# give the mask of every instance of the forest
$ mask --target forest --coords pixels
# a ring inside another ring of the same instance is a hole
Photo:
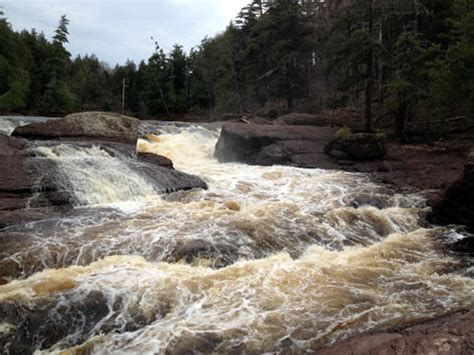
[[[130,61],[112,68],[94,55],[72,57],[65,47],[68,42],[69,21],[66,15],[62,16],[51,40],[37,29],[14,32],[8,20],[8,13],[0,13],[0,112],[54,115],[87,110],[122,111],[141,118],[169,118],[187,114],[206,116],[229,114],[257,114],[263,116],[289,111],[346,114],[353,111],[368,132],[374,129],[374,122],[386,116],[402,138],[406,121],[438,119],[471,114],[474,108],[474,1],[467,0],[252,0],[221,33],[211,38],[207,37],[188,53],[177,43],[168,54],[156,43],[155,51],[148,60],[137,63]]]

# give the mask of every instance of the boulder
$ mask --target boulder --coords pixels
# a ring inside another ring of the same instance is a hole
[[[84,112],[70,115],[63,119],[51,120],[44,122],[34,123],[18,127],[13,131],[12,136],[22,137],[31,139],[46,140],[53,140],[57,139],[64,140],[78,140],[82,141],[95,140],[99,140],[103,142],[111,142],[126,143],[135,145],[138,137],[138,131],[139,121],[133,118],[113,113],[95,112]]]
[[[450,224],[454,224],[466,226],[472,232],[474,232],[474,150],[472,150],[468,156],[465,164],[464,173],[462,178],[450,185],[444,192],[441,198],[434,202],[432,212],[429,219],[434,223],[443,225]]]
[[[222,243],[218,243],[207,241],[204,239],[197,239],[185,240],[186,239],[177,241],[176,246],[172,249],[168,260],[172,262],[179,262],[184,260],[188,263],[192,263],[197,261],[200,259],[206,259],[212,263],[212,266],[218,268],[227,266],[237,261],[239,255],[237,247],[230,244]]]
[[[308,126],[315,126],[322,127],[331,125],[331,120],[328,116],[312,114],[296,113],[289,113],[291,114],[284,115],[275,120],[274,123],[276,125],[283,125],[283,126],[287,125]]]
[[[305,167],[337,167],[323,152],[324,147],[335,135],[336,129],[325,127],[291,126],[260,125],[250,124],[230,123],[223,126],[215,151],[216,158],[221,162],[238,162],[256,165],[270,166],[275,164]]]
[[[163,156],[151,153],[144,153],[141,152],[137,153],[138,158],[140,161],[158,165],[159,166],[170,169],[174,169],[173,164],[173,162],[169,159]]]
[[[370,161],[383,159],[387,153],[384,143],[382,138],[374,134],[358,133],[356,134],[351,134],[347,136],[337,138],[331,141],[324,149],[325,153],[336,159],[341,160]]]

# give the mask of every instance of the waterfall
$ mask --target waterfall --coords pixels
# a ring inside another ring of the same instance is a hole
[[[87,147],[82,147],[69,144],[62,144],[57,146],[47,147],[38,147],[37,152],[47,158],[54,160],[58,166],[58,184],[62,189],[73,192],[76,205],[87,205],[106,204],[137,200],[156,195],[156,191],[151,183],[128,166],[126,162],[127,158],[123,156],[111,156],[109,152],[97,146]]]

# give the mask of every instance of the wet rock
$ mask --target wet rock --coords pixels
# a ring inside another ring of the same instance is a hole
[[[222,337],[218,334],[209,332],[207,333],[202,332],[198,333],[183,332],[178,338],[172,340],[168,346],[165,352],[166,355],[171,355],[178,354],[183,355],[206,354],[216,353],[218,347],[223,341]]]
[[[383,139],[373,134],[357,133],[359,134],[352,134],[346,137],[337,138],[329,143],[324,149],[325,153],[336,159],[344,160],[367,161],[378,160],[384,158],[387,153],[387,151],[384,145]]]
[[[46,207],[36,208],[19,209],[11,210],[0,210],[0,230],[7,227],[35,221],[38,221],[50,218],[58,218],[70,209],[70,205],[65,205],[63,206]]]
[[[309,114],[299,113],[289,113],[291,114],[284,115],[275,120],[274,123],[276,125],[281,125],[285,126],[285,125],[308,126],[315,126],[322,127],[331,125],[330,117],[322,115]]]
[[[460,312],[421,324],[409,327],[402,330],[398,330],[383,332],[375,332],[359,335],[328,348],[318,350],[317,353],[321,355],[350,354],[355,355],[369,354],[378,355],[417,354],[437,354],[441,355],[462,354],[472,354],[474,347],[474,310]]]
[[[18,217],[18,214],[12,219],[12,213],[5,213],[5,212],[38,207],[63,205],[69,203],[70,197],[68,193],[64,191],[58,191],[54,182],[54,175],[56,171],[56,165],[53,161],[43,158],[35,157],[28,142],[22,139],[0,135],[0,179],[0,228],[7,225]],[[25,211],[25,220],[29,220],[26,215],[30,211]]]
[[[5,324],[9,324],[12,330],[11,332],[0,332],[0,349],[11,354],[31,354],[38,350],[47,349],[66,337],[75,334],[66,344],[71,346],[79,344],[90,336],[98,322],[108,315],[110,311],[107,298],[100,292],[92,291],[80,297],[74,298],[74,294],[67,294],[63,297],[44,298],[39,300],[33,305],[26,305],[21,300],[15,301],[7,301],[0,304],[0,318]]]
[[[173,162],[169,159],[163,156],[151,153],[140,153],[142,152],[138,153],[138,159],[141,161],[153,164],[155,164],[162,167],[170,169],[174,169],[173,164]]]
[[[46,122],[34,123],[16,128],[12,134],[14,136],[43,140],[56,139],[78,140],[85,141],[92,139],[99,139],[105,142],[112,142],[127,143],[135,145],[138,137],[138,129],[139,121],[133,118],[113,113],[95,112],[84,112],[70,115],[63,119],[54,120],[50,120]]]
[[[354,208],[358,208],[364,206],[370,206],[374,207],[378,209],[384,209],[388,207],[389,203],[383,198],[374,195],[368,194],[358,194],[360,195],[346,197],[344,200],[348,205]]]
[[[200,239],[195,239],[193,240],[183,240],[179,241],[170,256],[169,260],[176,262],[183,260],[190,264],[199,259],[206,259],[211,261],[213,267],[223,267],[231,264],[237,260],[238,256],[238,247],[227,244],[219,243],[214,243]]]
[[[22,154],[22,150],[24,149],[28,142],[26,140],[12,137],[4,134],[0,134],[0,156],[3,157],[8,156],[21,155]]]
[[[157,191],[161,191],[163,193],[173,193],[171,192],[190,190],[195,188],[202,189],[208,189],[207,183],[197,176],[174,170],[153,164],[136,161],[129,161],[128,164],[134,171],[138,171],[142,176],[146,177],[148,181],[154,185]]]
[[[429,218],[434,223],[443,225],[450,224],[466,225],[469,231],[474,232],[474,150],[472,150],[468,156],[465,164],[464,173],[462,178],[450,185],[445,191],[442,196],[433,203],[433,210]]]
[[[257,165],[284,165],[310,167],[330,166],[334,167],[338,166],[323,154],[323,148],[334,136],[337,130],[327,127],[285,126],[242,124],[232,123],[224,125],[218,142],[216,146],[215,157],[222,162],[239,162]]]
[[[277,144],[272,144],[262,148],[258,153],[255,158],[255,164],[263,166],[280,165],[284,165],[291,161],[291,157],[289,152],[283,147]]]

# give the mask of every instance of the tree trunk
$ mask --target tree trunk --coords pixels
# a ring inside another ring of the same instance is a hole
[[[372,132],[373,130],[372,113],[372,105],[373,87],[373,83],[370,77],[367,81],[366,85],[365,100],[365,109],[366,131],[368,132]]]
[[[401,98],[398,101],[398,105],[395,118],[396,120],[396,133],[401,143],[407,143],[408,139],[405,132],[405,127],[408,108],[408,103],[405,99]]]
[[[289,113],[293,112],[294,106],[294,101],[292,95],[291,85],[290,70],[290,63],[286,63],[286,82],[285,84],[286,92],[287,108]]]
[[[366,131],[368,132],[373,132],[372,111],[372,105],[374,78],[374,52],[371,45],[368,52],[367,80],[366,84],[365,101],[365,109]],[[369,38],[372,39],[373,37],[373,0],[372,0],[369,11]]]
[[[378,83],[378,92],[379,100],[380,104],[383,104],[384,100],[383,91],[384,69],[384,65],[380,49],[378,52]],[[381,18],[379,21],[379,40],[380,46],[383,46],[383,24]]]

